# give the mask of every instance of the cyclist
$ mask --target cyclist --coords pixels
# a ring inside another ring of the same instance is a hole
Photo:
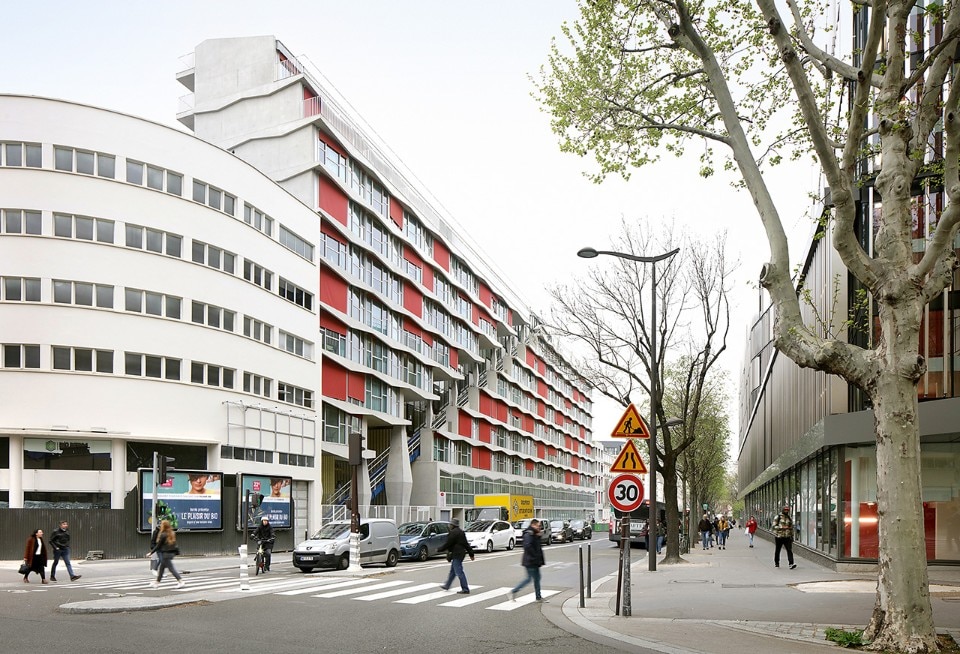
[[[270,524],[267,516],[261,517],[261,523],[254,532],[253,537],[258,541],[264,552],[264,570],[269,572],[271,561],[271,551],[275,538],[274,529]]]

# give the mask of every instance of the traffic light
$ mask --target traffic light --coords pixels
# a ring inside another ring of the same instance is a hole
[[[160,456],[158,458],[158,478],[157,485],[165,484],[169,477],[169,472],[173,470],[172,464],[176,462],[174,457]]]
[[[249,501],[251,508],[259,508],[261,505],[264,498],[264,495],[260,493],[250,493],[248,502]]]

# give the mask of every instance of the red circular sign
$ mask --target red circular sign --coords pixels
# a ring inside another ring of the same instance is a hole
[[[644,489],[640,478],[634,475],[628,474],[622,474],[613,478],[608,489],[608,497],[614,508],[620,511],[628,513],[638,508],[642,504],[644,497]]]

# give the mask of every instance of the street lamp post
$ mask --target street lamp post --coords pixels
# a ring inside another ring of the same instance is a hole
[[[578,251],[578,256],[584,258],[594,258],[600,255],[607,255],[638,262],[651,264],[651,297],[652,301],[650,342],[651,346],[650,407],[651,417],[649,425],[651,433],[648,444],[649,460],[650,510],[648,514],[648,543],[655,543],[654,537],[650,537],[651,531],[656,529],[657,499],[657,485],[656,481],[657,467],[656,452],[657,424],[657,409],[659,378],[657,355],[657,340],[656,263],[671,258],[679,252],[679,248],[654,256],[642,256],[614,251],[596,250],[588,247]],[[648,571],[657,571],[656,548],[648,544]]]

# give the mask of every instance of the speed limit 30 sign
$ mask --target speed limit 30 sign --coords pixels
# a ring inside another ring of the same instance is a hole
[[[644,489],[640,478],[634,475],[628,474],[622,474],[613,478],[609,487],[608,494],[608,498],[615,509],[627,513],[631,512],[640,507],[644,497]]]

